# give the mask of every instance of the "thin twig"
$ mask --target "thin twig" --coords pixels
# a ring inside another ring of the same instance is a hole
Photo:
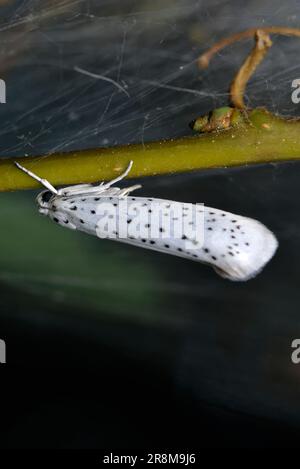
[[[272,42],[269,35],[265,31],[258,29],[255,33],[255,45],[252,51],[238,71],[231,85],[230,89],[230,93],[231,101],[233,106],[241,109],[245,108],[244,98],[244,94],[246,86],[249,80],[255,71],[258,66],[264,58],[267,52],[272,45]]]
[[[292,28],[276,26],[270,26],[272,27],[253,28],[234,34],[225,38],[221,40],[215,44],[198,58],[198,64],[200,68],[207,68],[213,56],[218,52],[224,48],[240,40],[253,37],[258,29],[266,33],[272,34],[276,34],[288,36],[295,36],[300,37],[300,29],[296,28]]]

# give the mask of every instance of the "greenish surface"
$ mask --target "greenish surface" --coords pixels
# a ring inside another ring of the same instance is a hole
[[[20,163],[40,176],[47,179],[53,184],[75,184],[81,182],[92,182],[110,179],[115,177],[125,170],[130,160],[135,163],[128,177],[138,177],[190,171],[218,167],[227,167],[239,165],[300,159],[300,120],[287,120],[273,115],[262,109],[255,109],[249,112],[248,120],[226,130],[218,131],[202,134],[198,136],[158,142],[115,147],[49,155],[48,157],[18,158]],[[0,191],[5,191],[39,187],[38,183],[15,167],[12,159],[3,159],[0,163]]]
[[[0,201],[0,212],[7,222],[2,225],[0,232],[1,258],[0,280],[35,296],[41,297],[47,303],[51,302],[60,307],[67,306],[81,307],[92,312],[105,311],[119,315],[124,313],[139,317],[141,309],[147,316],[147,309],[152,312],[159,302],[159,294],[153,295],[153,285],[159,281],[159,272],[133,248],[129,263],[121,248],[112,241],[100,240],[79,232],[59,228],[48,219],[38,215],[32,196],[26,197],[16,194],[2,194]]]

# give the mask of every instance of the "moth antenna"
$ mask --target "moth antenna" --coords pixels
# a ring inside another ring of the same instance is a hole
[[[21,170],[34,179],[39,182],[46,188],[51,192],[57,195],[58,195],[58,193],[57,189],[53,186],[52,186],[50,182],[45,179],[41,178],[29,170],[22,166],[22,165],[15,161],[15,165]]]
[[[131,159],[127,168],[121,175],[105,184],[106,187],[110,187],[112,185],[125,178],[129,173],[132,167],[133,163],[133,162]]]

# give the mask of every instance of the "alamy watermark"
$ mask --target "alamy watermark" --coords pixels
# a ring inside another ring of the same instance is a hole
[[[291,347],[294,349],[291,355],[291,359],[292,363],[297,364],[299,364],[300,362],[300,339],[293,339],[292,344],[291,342]]]
[[[6,363],[6,344],[4,340],[0,339],[0,364]]]
[[[0,79],[0,104],[5,104],[6,102],[6,84],[4,80],[2,79]]]
[[[291,84],[292,88],[295,88],[293,92],[292,91],[291,99],[294,104],[299,104],[300,102],[300,78],[298,79],[294,79]]]
[[[122,238],[134,241],[140,241],[145,242],[148,240],[152,244],[168,239],[173,241],[180,240],[184,248],[189,250],[198,249],[202,247],[204,243],[204,210],[202,204],[198,204],[182,203],[170,201],[156,201],[151,199],[140,201],[125,198],[119,200],[119,204],[108,202],[103,202],[96,207],[96,213],[100,217],[97,223],[96,230],[98,238]]]

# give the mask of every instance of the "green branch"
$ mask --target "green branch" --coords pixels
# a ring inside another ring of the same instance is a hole
[[[47,179],[54,185],[66,185],[93,182],[111,179],[122,172],[127,166],[129,161],[133,159],[134,165],[128,177],[137,177],[176,173],[210,168],[283,161],[300,159],[300,120],[287,120],[273,115],[263,109],[256,109],[248,112],[248,118],[227,129],[201,134],[196,136],[151,143],[70,152],[38,157],[14,158],[8,158],[0,160],[0,191],[7,191],[36,188],[40,185],[31,178],[17,169],[14,164],[15,160],[42,177]]]

